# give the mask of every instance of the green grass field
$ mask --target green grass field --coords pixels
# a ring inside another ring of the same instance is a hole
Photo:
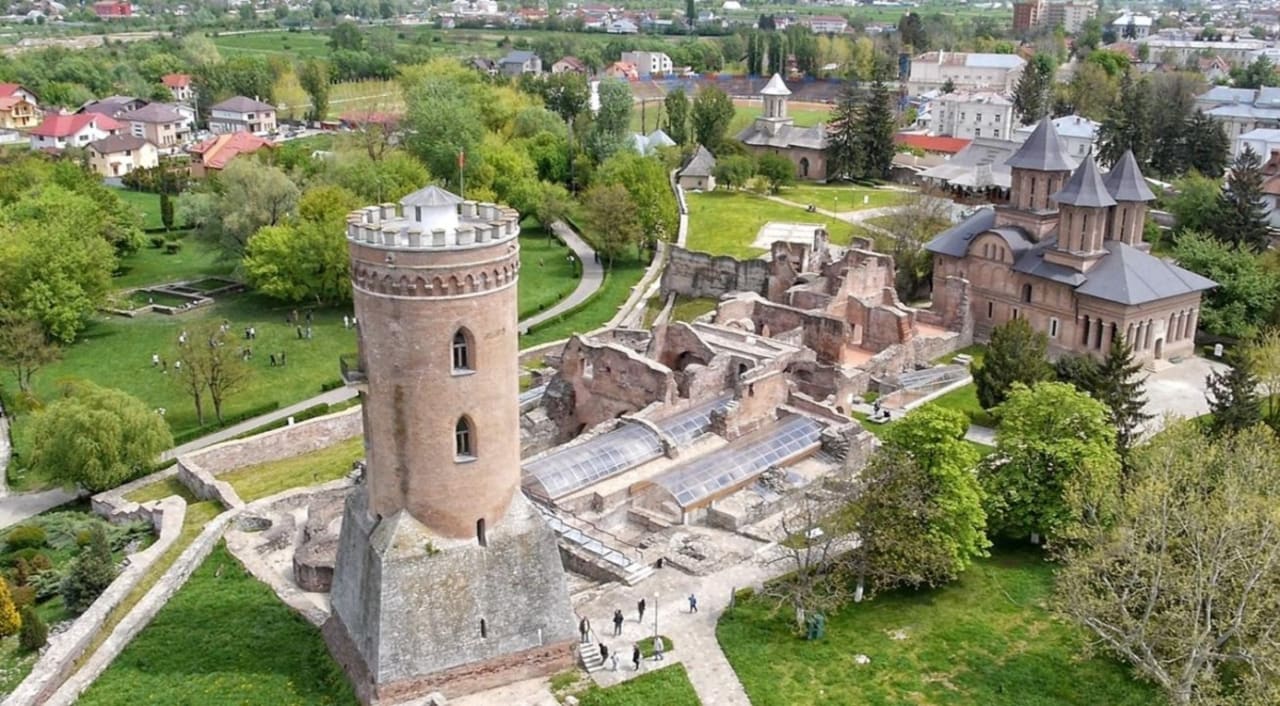
[[[351,471],[352,463],[364,457],[363,437],[357,437],[308,453],[277,461],[245,467],[223,474],[219,478],[231,484],[243,501],[249,502],[297,487],[317,485],[341,478]]]
[[[796,636],[787,610],[774,612],[760,599],[742,601],[721,619],[716,632],[720,643],[755,706],[804,706],[827,704],[950,706],[1078,706],[1097,704],[1112,706],[1149,706],[1163,702],[1156,690],[1131,678],[1126,666],[1104,657],[1083,658],[1080,653],[1085,641],[1082,631],[1049,611],[1054,569],[1035,552],[1017,550],[994,550],[991,558],[976,562],[957,582],[937,590],[892,592],[862,604],[852,604],[828,617],[826,639],[810,642]],[[869,656],[870,664],[857,665],[852,658],[860,653]],[[904,631],[906,639],[893,639],[893,632]]]
[[[521,263],[518,284],[520,307],[520,318],[527,318],[553,305],[571,293],[577,286],[579,278],[567,257],[571,251],[562,242],[549,236],[546,230],[527,220],[522,224],[520,233]]]
[[[160,205],[160,198],[159,194],[123,189],[113,189],[119,198],[141,217],[142,228],[163,228]]]
[[[819,208],[830,211],[843,212],[891,206],[901,203],[903,196],[902,192],[890,190],[859,187],[846,184],[825,185],[806,183],[783,188],[777,196],[802,205],[812,204]]]
[[[326,57],[329,53],[328,43],[329,39],[327,32],[294,32],[279,31],[244,34],[222,35],[212,38],[213,43],[224,57],[238,55],[287,55],[299,58]]]
[[[677,321],[690,322],[704,314],[715,310],[719,300],[711,298],[693,298],[678,296],[672,311],[671,322]],[[646,327],[650,326],[661,311],[665,305],[665,298],[656,295],[647,302],[644,322]]]
[[[973,424],[990,428],[997,426],[997,420],[986,410],[981,407],[977,397],[975,384],[971,383],[951,391],[935,399],[931,403],[941,407],[958,411],[965,414]]]
[[[775,202],[747,192],[730,192],[718,190],[710,193],[687,193],[689,213],[688,249],[743,258],[757,257],[766,250],[752,246],[761,227],[770,221],[821,224],[831,233],[833,242],[843,243],[848,241],[850,226],[820,214],[807,212],[803,209]]]
[[[586,333],[600,327],[612,318],[630,295],[632,288],[642,279],[647,264],[632,260],[619,260],[614,263],[612,270],[607,273],[603,284],[598,293],[581,308],[562,319],[537,326],[528,334],[520,337],[520,348],[525,348],[566,338],[576,333]]]
[[[280,601],[269,588],[252,577],[220,543],[189,579],[78,701],[82,706],[201,704],[259,704],[311,706],[357,703],[348,682],[327,651],[318,631]]]
[[[205,241],[185,233],[175,233],[171,236],[178,238],[182,244],[179,252],[170,254],[163,248],[153,248],[148,244],[134,253],[122,259],[112,283],[115,288],[124,289],[200,278],[212,275],[231,275],[235,264],[222,258],[217,248]]]
[[[630,680],[606,689],[593,685],[576,696],[582,706],[697,706],[701,704],[682,664],[677,664],[652,671]]]
[[[733,117],[726,132],[731,137],[736,136],[762,114],[763,108],[759,105],[744,105],[738,104]],[[799,127],[810,127],[827,121],[831,115],[829,109],[796,108],[792,107],[788,111],[789,116],[794,120],[794,124]]]

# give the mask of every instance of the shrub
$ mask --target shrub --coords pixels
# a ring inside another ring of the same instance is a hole
[[[47,644],[48,628],[33,606],[25,606],[21,613],[21,627],[19,635],[19,644],[22,649],[29,651],[35,651],[41,649]]]
[[[9,588],[12,601],[16,609],[20,611],[24,608],[35,604],[36,596],[36,589],[32,586],[16,586],[10,585]]]
[[[53,569],[53,563],[49,556],[43,553],[37,553],[29,559],[30,573],[32,575],[49,571]]]
[[[47,534],[44,529],[36,525],[19,525],[9,531],[5,538],[5,542],[9,550],[15,550],[27,548],[39,548],[45,546],[47,539]]]
[[[82,547],[88,546],[91,542],[93,538],[93,533],[92,528],[83,528],[76,531],[75,536],[75,541],[77,546]]]
[[[9,585],[7,581],[0,581],[0,637],[7,637],[17,633],[21,625],[21,620],[9,590]]]
[[[51,570],[29,576],[29,585],[34,590],[37,601],[44,601],[59,595],[65,577],[57,571]]]
[[[73,561],[69,572],[62,582],[61,591],[66,608],[74,614],[84,613],[114,579],[116,573],[105,532],[101,526],[93,527],[90,545]]]
[[[152,248],[159,249],[163,247],[167,241],[165,236],[161,235],[152,235],[148,238]]]
[[[177,254],[182,249],[182,243],[179,241],[166,241],[165,246],[165,254]]]
[[[30,562],[40,551],[33,547],[28,547],[9,553],[4,559],[4,565],[12,567],[16,567],[19,562],[23,561]]]

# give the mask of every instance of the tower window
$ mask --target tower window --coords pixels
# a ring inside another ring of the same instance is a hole
[[[989,319],[993,318],[994,310],[994,306],[993,302],[989,301],[987,308],[987,318]]]
[[[1059,321],[1057,318],[1050,318],[1049,323],[1049,338],[1058,338]]]
[[[455,334],[452,340],[452,367],[454,371],[469,371],[473,370],[473,364],[470,341],[470,337],[464,329],[459,329]]]
[[[487,625],[486,620],[482,618],[480,621],[480,634],[482,638],[487,638]]]
[[[1032,285],[1028,284],[1024,284],[1022,287],[1022,301],[1029,304],[1032,300]]]
[[[477,520],[476,527],[477,537],[478,543],[482,546],[487,546],[487,538],[486,533],[485,520],[482,518]]]
[[[470,459],[475,457],[473,432],[470,421],[465,417],[461,417],[458,421],[455,428],[455,455],[460,459]]]

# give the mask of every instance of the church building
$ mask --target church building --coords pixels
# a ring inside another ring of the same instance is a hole
[[[788,113],[788,98],[791,94],[780,75],[775,74],[761,92],[763,100],[763,112],[753,123],[738,135],[737,139],[749,148],[755,155],[778,154],[787,157],[795,165],[797,178],[803,180],[826,180],[826,153],[827,137],[825,124],[820,123],[812,127],[798,127]]]
[[[982,210],[934,238],[926,247],[933,255],[934,308],[946,309],[956,302],[937,301],[959,290],[944,286],[950,277],[965,279],[971,284],[968,296],[978,340],[986,340],[994,327],[1020,317],[1048,336],[1051,355],[1084,354],[1105,357],[1112,339],[1121,335],[1134,346],[1135,359],[1146,362],[1192,355],[1202,292],[1216,286],[1214,282],[1150,254],[1142,236],[1147,206],[1154,198],[1132,154],[1127,152],[1106,175],[1100,172],[1091,154],[1073,170],[1052,121],[1045,117],[1021,148],[1006,162],[1012,173],[1010,203]]]

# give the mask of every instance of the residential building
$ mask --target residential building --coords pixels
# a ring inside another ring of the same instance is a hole
[[[89,143],[87,147],[90,167],[103,177],[121,177],[137,169],[157,167],[159,162],[159,155],[156,146],[143,138],[130,135],[113,135]]]
[[[639,51],[621,52],[620,62],[634,64],[640,78],[648,78],[653,75],[668,75],[672,73],[673,65],[672,61],[668,55],[661,52]]]
[[[35,94],[18,84],[4,83],[0,85],[0,129],[25,129],[34,127],[39,124],[42,118]]]
[[[816,15],[809,18],[808,23],[811,31],[816,34],[843,34],[848,28],[848,22],[844,17],[832,16]]]
[[[476,57],[471,59],[471,66],[477,70],[490,76],[496,76],[498,73],[498,66],[497,62],[491,59],[483,57]]]
[[[192,83],[192,78],[190,75],[181,73],[172,73],[162,76],[161,81],[164,86],[169,90],[175,100],[181,102],[190,102],[194,97],[194,87]]]
[[[585,75],[589,73],[589,69],[583,61],[574,56],[565,56],[553,64],[551,68],[551,73],[555,74],[568,73],[576,73]]]
[[[31,148],[45,150],[60,150],[72,147],[82,148],[95,141],[121,132],[125,127],[113,118],[95,113],[78,113],[67,115],[49,115],[29,133]]]
[[[1152,32],[1153,21],[1150,16],[1134,14],[1125,12],[1111,22],[1111,27],[1118,39],[1128,39],[1141,40],[1147,38]]]
[[[940,89],[950,81],[956,91],[991,91],[1012,94],[1027,62],[1017,55],[935,51],[922,54],[911,60],[908,87],[909,94],[917,95],[933,89]]]
[[[523,74],[540,74],[542,70],[542,63],[537,54],[529,51],[512,51],[498,61],[498,71],[505,76],[519,76]]]
[[[1264,128],[1280,128],[1280,87],[1266,87],[1259,89],[1245,89],[1217,86],[1196,97],[1196,104],[1205,114],[1222,123],[1228,137],[1233,143],[1245,133]]]
[[[606,32],[610,34],[637,34],[640,28],[633,22],[627,19],[623,18],[608,23],[606,27]]]
[[[940,96],[932,102],[930,109],[929,132],[936,135],[969,139],[988,137],[1002,139],[1010,137],[1013,131],[1015,113],[1012,100],[996,92],[955,92]]]
[[[1261,161],[1268,161],[1274,153],[1280,152],[1280,129],[1272,128],[1259,128],[1243,134],[1236,138],[1233,143],[1233,156],[1238,156],[1247,147],[1251,148],[1259,157]]]
[[[189,147],[188,151],[192,156],[191,173],[194,178],[202,178],[210,173],[222,170],[235,158],[244,154],[253,154],[260,150],[275,148],[275,143],[245,131],[217,135]]]
[[[1120,335],[1133,346],[1135,358],[1145,363],[1192,355],[1202,293],[1217,284],[1149,253],[1142,232],[1147,206],[1154,198],[1131,153],[1126,153],[1104,178],[1090,154],[1076,168],[1062,149],[1052,122],[1045,118],[1016,153],[1005,162],[1012,175],[1010,204],[980,210],[925,245],[933,255],[934,308],[965,304],[948,298],[966,296],[978,340],[987,340],[996,326],[1020,317],[1048,337],[1051,355],[1085,354],[1100,358],[1106,355],[1112,340]],[[947,286],[952,277],[969,282],[969,290]]]
[[[277,128],[276,110],[272,105],[242,96],[236,96],[212,106],[208,123],[210,131],[217,134],[245,131],[257,134],[275,132]]]
[[[133,7],[131,3],[126,0],[106,0],[98,2],[94,2],[92,6],[93,11],[98,18],[104,20],[112,20],[128,18],[133,16]]]
[[[1262,167],[1262,172],[1264,176],[1263,189],[1263,202],[1267,211],[1268,221],[1271,228],[1280,228],[1280,151],[1274,148],[1269,154],[1262,157],[1265,161]]]
[[[604,70],[605,77],[626,80],[639,80],[639,74],[636,66],[630,62],[618,61],[611,64]]]
[[[1095,151],[1100,124],[1082,116],[1070,115],[1052,119],[1052,121],[1064,152],[1073,160],[1080,161],[1088,154]],[[1016,127],[1013,138],[1020,143],[1025,142],[1034,133],[1036,125]]]
[[[1013,7],[1013,20],[1012,27],[1015,33],[1023,34],[1042,25],[1045,19],[1046,8],[1044,0],[1032,0],[1024,2],[1014,2]]]
[[[1097,3],[1088,2],[1072,1],[1065,2],[1052,2],[1047,5],[1046,12],[1046,24],[1051,27],[1062,27],[1067,34],[1074,34],[1079,32],[1085,22],[1097,16]]]
[[[678,184],[683,189],[709,192],[715,190],[715,178],[714,174],[716,163],[714,156],[702,145],[698,146],[693,156],[677,175]]]
[[[900,132],[894,135],[894,143],[898,146],[920,151],[927,155],[937,155],[949,158],[957,154],[970,144],[973,140],[954,137],[946,137],[915,133]]]
[[[797,127],[788,113],[788,97],[792,94],[779,74],[775,74],[760,93],[763,99],[763,113],[736,137],[756,155],[773,154],[785,156],[796,166],[797,177],[806,180],[824,180],[826,176],[826,160],[827,132],[826,125],[822,124],[807,128]]]
[[[185,116],[171,106],[161,103],[151,103],[141,108],[121,114],[115,119],[128,125],[130,134],[147,140],[161,150],[170,151],[187,142],[192,134],[192,122]]]
[[[139,97],[114,95],[106,98],[90,101],[82,106],[77,112],[82,113],[93,113],[115,118],[124,113],[136,110],[146,105],[148,101]]]
[[[1202,41],[1167,38],[1159,36],[1152,36],[1138,40],[1148,46],[1148,54],[1153,60],[1180,65],[1184,65],[1203,56],[1218,56],[1234,65],[1243,65],[1249,63],[1258,51],[1266,48],[1266,41],[1242,37],[1238,37],[1231,41]]]

